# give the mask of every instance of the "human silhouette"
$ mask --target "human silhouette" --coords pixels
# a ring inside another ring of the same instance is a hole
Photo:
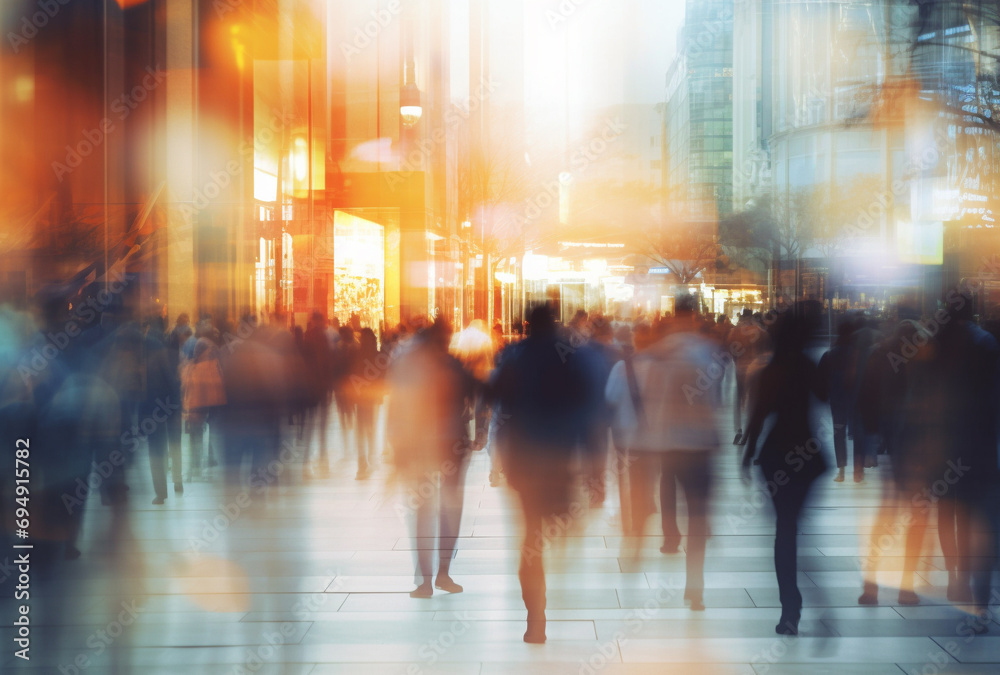
[[[852,338],[857,326],[853,320],[842,320],[838,328],[837,338],[831,349],[824,354],[819,364],[820,376],[825,380],[832,417],[834,450],[838,472],[834,479],[837,482],[844,482],[847,463],[847,438],[848,422],[853,405],[855,359]],[[854,443],[853,465],[855,478],[860,479],[864,472],[864,458],[858,454],[862,449],[862,444]]]
[[[803,599],[797,585],[797,529],[799,518],[813,484],[826,471],[826,462],[810,425],[810,405],[813,397],[825,398],[816,366],[804,352],[810,326],[801,306],[787,312],[774,323],[773,345],[774,351],[771,360],[759,375],[747,432],[748,438],[743,459],[744,477],[749,480],[751,464],[756,454],[764,480],[772,499],[776,517],[775,567],[782,610],[776,633],[786,635],[797,635]],[[773,416],[774,424],[757,451],[765,420]]]
[[[457,541],[462,513],[462,493],[470,446],[467,409],[475,390],[473,379],[448,352],[452,328],[440,319],[413,338],[389,368],[388,440],[393,446],[396,470],[420,497],[414,509],[414,530],[416,541],[418,587],[410,595],[415,598],[431,598],[434,588],[454,593],[464,590],[449,575]],[[432,555],[438,552],[438,570],[435,578]],[[436,541],[436,547],[428,547],[427,543]],[[439,530],[435,538],[435,520]]]
[[[940,382],[942,391],[945,473],[950,471],[955,483],[938,503],[939,536],[949,574],[948,599],[958,603],[971,604],[980,617],[986,617],[991,599],[991,575],[996,556],[994,495],[998,485],[997,426],[998,396],[998,361],[1000,349],[995,338],[974,322],[972,297],[954,291],[947,296],[948,322],[943,324],[937,336]],[[985,633],[989,619],[972,623],[975,633]]]
[[[660,472],[661,523],[665,537],[661,552],[674,553],[679,550],[681,535],[677,522],[677,484],[683,489],[688,517],[685,599],[696,612],[704,609],[704,563],[708,529],[708,504],[712,480],[711,469],[712,458],[720,443],[716,418],[721,398],[720,382],[708,380],[704,374],[710,371],[718,343],[702,334],[693,297],[684,296],[677,298],[674,321],[667,325],[666,336],[614,366],[607,387],[607,393],[616,410],[632,407],[636,421],[636,433],[630,444],[630,459],[635,470],[630,473],[632,490],[650,495],[656,474]],[[641,536],[645,518],[652,510],[636,503],[632,516],[633,534]]]
[[[362,329],[359,335],[358,350],[353,363],[350,387],[355,401],[356,411],[357,471],[356,478],[360,480],[367,478],[379,460],[375,447],[375,431],[376,411],[384,396],[384,379],[385,371],[378,347],[377,339],[373,330],[367,327]]]
[[[867,369],[861,404],[868,429],[883,428],[891,457],[892,481],[885,483],[883,500],[862,569],[864,576],[863,591],[857,602],[862,605],[877,605],[879,590],[876,579],[881,557],[888,551],[879,538],[896,534],[894,526],[901,523],[905,529],[902,579],[897,601],[901,605],[914,605],[920,602],[914,590],[914,579],[933,505],[922,493],[943,470],[944,427],[943,423],[939,363],[936,353],[939,347],[928,331],[917,321],[902,320],[874,356],[885,350],[886,360],[871,360],[872,366],[880,365],[886,368],[879,377],[876,366]]]
[[[568,513],[571,481],[571,463],[582,425],[581,412],[588,396],[585,387],[587,380],[579,366],[579,361],[572,358],[570,340],[558,334],[551,309],[547,304],[534,309],[530,315],[530,333],[527,338],[509,347],[500,363],[496,377],[496,392],[503,424],[497,428],[497,441],[508,483],[518,494],[525,522],[525,535],[522,543],[518,575],[527,612],[527,628],[523,640],[529,643],[542,643],[546,641],[545,627],[546,589],[541,542],[545,542],[544,525],[548,517]]]

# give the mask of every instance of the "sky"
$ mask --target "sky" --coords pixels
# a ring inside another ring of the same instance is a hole
[[[526,69],[526,94],[530,108],[563,103],[565,96],[567,36],[569,40],[569,73],[571,105],[576,109],[588,110],[618,103],[657,103],[663,100],[665,74],[676,50],[677,32],[683,21],[685,0],[525,0],[525,35]]]

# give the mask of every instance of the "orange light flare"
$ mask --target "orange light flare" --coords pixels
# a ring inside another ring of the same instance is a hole
[[[241,34],[243,28],[238,24],[234,24],[229,28],[230,40],[234,52],[237,68],[242,71],[245,67],[246,57],[246,47],[245,36]]]
[[[116,0],[117,4],[123,9],[128,9],[145,3],[148,0]]]

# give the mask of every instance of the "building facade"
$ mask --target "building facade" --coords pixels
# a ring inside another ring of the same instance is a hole
[[[733,0],[712,0],[708,2],[688,1],[684,26],[678,44],[678,55],[667,73],[665,101],[663,107],[663,187],[669,201],[679,217],[710,222],[733,208]]]
[[[354,315],[375,329],[441,310],[462,315],[458,201],[458,130],[470,118],[469,103],[456,111],[450,92],[454,61],[468,73],[469,46],[453,51],[450,6],[445,0],[335,2],[230,2],[226,0],[152,0],[124,3],[85,0],[65,5],[23,43],[15,42],[1,55],[5,80],[16,84],[0,100],[4,121],[24,131],[17,142],[4,142],[5,241],[11,251],[0,268],[5,296],[27,302],[39,289],[54,284],[100,282],[116,264],[137,275],[132,304],[139,313],[210,315],[233,320],[248,313],[301,325],[313,310],[348,321]],[[32,2],[4,5],[4,34],[20,31],[19,20],[38,8]]]

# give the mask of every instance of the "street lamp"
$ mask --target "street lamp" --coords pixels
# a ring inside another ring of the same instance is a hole
[[[422,108],[420,100],[420,92],[416,84],[415,69],[413,23],[408,19],[403,26],[403,58],[402,85],[400,91],[400,112],[403,125],[408,128],[412,128],[418,122],[422,115]]]
[[[422,115],[422,108],[420,100],[420,92],[415,83],[411,82],[404,85],[400,93],[400,112],[404,126],[411,128],[416,125]]]

